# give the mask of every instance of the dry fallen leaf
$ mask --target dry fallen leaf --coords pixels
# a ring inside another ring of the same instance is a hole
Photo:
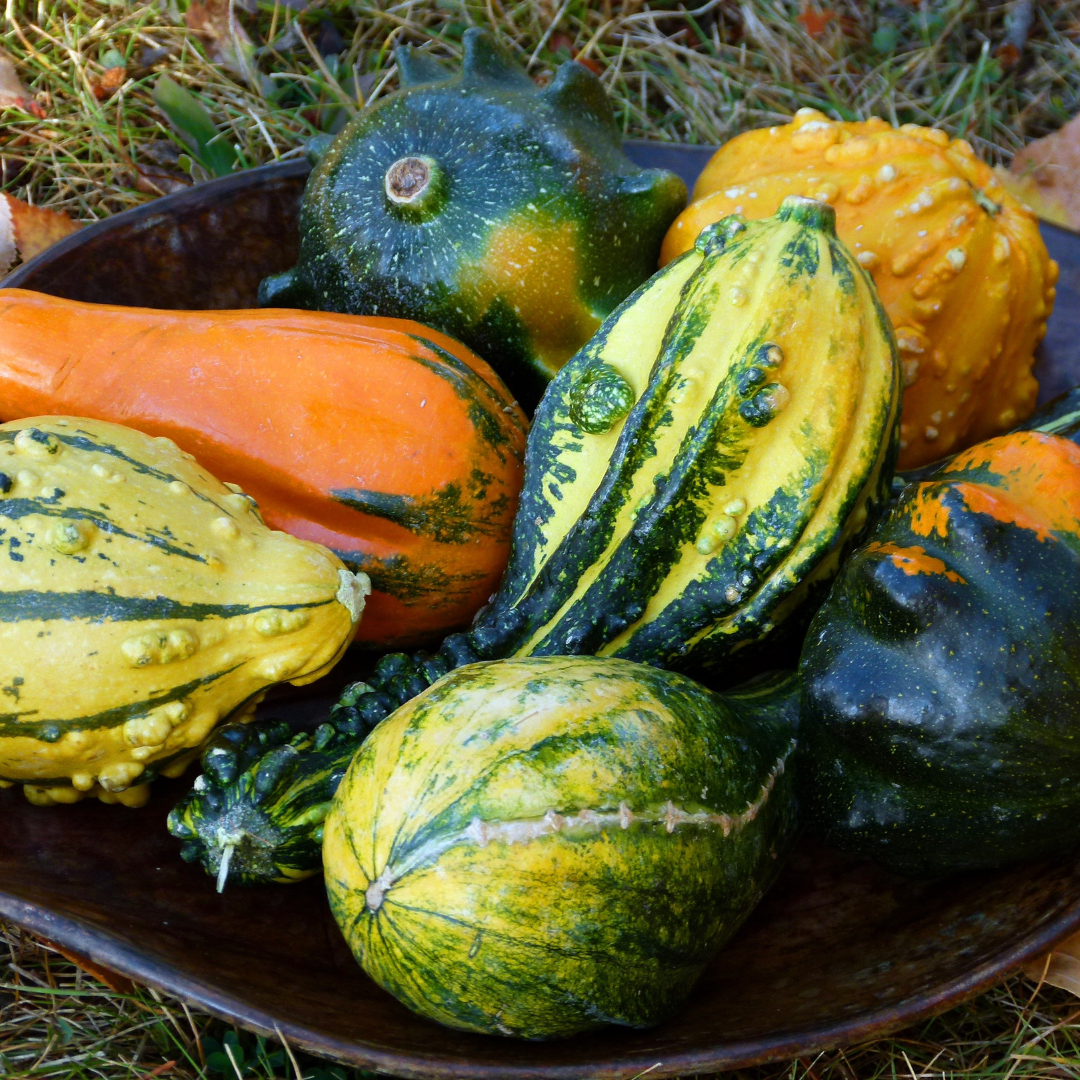
[[[234,74],[247,78],[251,75],[254,45],[250,37],[238,21],[228,0],[193,0],[185,14],[186,26],[205,40],[208,55],[211,60],[222,65]]]
[[[70,950],[47,939],[42,939],[44,943],[76,966],[96,979],[110,989],[119,994],[134,994],[135,984],[128,978],[97,963],[90,958]]]
[[[44,118],[45,112],[21,82],[12,59],[0,51],[0,109],[12,107],[16,107],[39,118]]]
[[[5,273],[18,257],[26,261],[78,229],[80,225],[65,215],[45,209],[31,206],[9,195],[0,194],[0,273]]]
[[[1057,132],[1035,141],[1016,154],[1009,170],[998,168],[998,175],[1007,189],[1044,219],[1071,229],[1080,230],[1080,114]]]
[[[836,18],[836,12],[827,9],[819,10],[812,6],[807,4],[797,18],[812,38],[821,36],[830,22]]]
[[[1071,937],[1059,944],[1050,952],[1026,964],[1022,970],[1027,977],[1035,982],[1049,984],[1069,991],[1075,995],[1080,997],[1080,934]]]
[[[126,80],[127,75],[126,66],[114,66],[106,69],[100,78],[93,83],[93,90],[95,97],[99,100],[105,100],[118,90]]]

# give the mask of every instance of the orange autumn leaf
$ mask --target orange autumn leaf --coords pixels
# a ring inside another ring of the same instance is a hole
[[[3,193],[0,197],[0,273],[5,273],[17,257],[26,261],[43,251],[79,228],[79,224],[63,214],[30,205]]]
[[[829,9],[819,10],[808,4],[797,17],[798,21],[803,25],[809,35],[814,38],[821,36],[830,22],[836,18],[836,12]]]
[[[126,66],[115,66],[106,69],[100,78],[94,81],[92,88],[95,97],[99,100],[106,100],[122,86],[127,77]]]
[[[998,169],[997,174],[1009,192],[1026,204],[1041,218],[1074,230],[1080,230],[1080,114],[1053,134],[1034,141],[1017,153],[1009,169]]]

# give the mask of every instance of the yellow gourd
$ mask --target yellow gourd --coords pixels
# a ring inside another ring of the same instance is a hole
[[[773,215],[785,195],[798,194],[828,202],[835,208],[838,234],[873,277],[897,335],[904,378],[900,467],[917,466],[1009,429],[1033,411],[1038,388],[1030,367],[1053,303],[1058,270],[1042,242],[1034,215],[1010,196],[965,140],[950,140],[944,131],[911,125],[894,128],[878,117],[862,122],[834,122],[814,109],[801,109],[790,124],[743,133],[719,149],[698,180],[691,203],[670,228],[662,249],[661,266],[690,248],[703,227],[733,212],[755,219]]]
[[[279,681],[309,683],[333,665],[351,640],[370,587],[364,575],[352,575],[328,549],[266,528],[252,499],[211,477],[170,441],[99,421],[51,416],[0,425],[0,784],[20,783],[33,803],[71,803],[87,796],[141,806],[155,774],[179,775],[219,721],[249,714],[267,687]]]

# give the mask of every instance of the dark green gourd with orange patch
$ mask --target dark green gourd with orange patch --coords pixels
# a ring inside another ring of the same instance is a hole
[[[1056,854],[1080,843],[1080,463],[1080,448],[1065,438],[1031,431],[1002,436],[963,452],[927,479],[911,484],[868,543],[848,561],[811,627],[803,652],[804,706],[800,733],[806,765],[805,799],[809,822],[832,843],[904,872],[931,875]],[[1068,400],[1042,421],[1071,433]]]
[[[683,670],[711,668],[730,684],[747,676],[747,654],[799,620],[889,495],[900,391],[892,334],[867,275],[836,237],[832,207],[793,196],[772,219],[746,223],[732,216],[703,233],[696,247],[643,285],[555,377],[537,411],[526,446],[526,476],[514,524],[511,560],[498,591],[467,633],[449,636],[435,654],[391,655],[381,660],[368,684],[353,687],[331,714],[344,762],[374,724],[453,668],[479,660],[566,654],[609,656]],[[190,855],[220,873],[219,824],[251,816],[250,779],[216,781],[227,756],[207,764],[206,786],[178,807],[176,821]],[[286,784],[258,796],[259,860],[266,855],[265,827],[290,787]],[[250,881],[246,841],[240,840],[231,859],[237,876]],[[302,754],[289,767],[305,777],[312,757]],[[289,841],[290,875],[301,846]]]
[[[465,31],[463,66],[457,75],[426,54],[405,46],[394,53],[403,89],[360,114],[333,143],[308,181],[302,206],[300,258],[296,268],[262,283],[262,304],[414,319],[462,340],[492,364],[523,403],[534,406],[549,379],[587,341],[602,321],[629,293],[655,271],[665,230],[687,201],[685,184],[671,172],[636,167],[623,153],[612,109],[598,77],[577,62],[566,62],[543,91],[478,29]]]

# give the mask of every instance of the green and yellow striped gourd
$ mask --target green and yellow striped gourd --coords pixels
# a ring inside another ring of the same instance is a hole
[[[555,377],[537,410],[527,442],[524,486],[515,520],[510,564],[498,591],[468,633],[449,636],[433,656],[395,654],[381,660],[368,684],[352,688],[330,718],[340,736],[338,769],[373,725],[452,668],[482,659],[559,654],[614,656],[678,670],[712,669],[726,682],[745,669],[747,650],[774,640],[777,627],[801,623],[810,599],[825,588],[876,508],[888,499],[897,446],[899,385],[893,333],[869,278],[835,234],[835,212],[825,203],[790,196],[773,218],[748,223],[731,216],[702,233],[693,249],[667,266],[629,298]],[[178,810],[189,855],[218,875],[222,853],[218,824],[248,797],[236,781],[217,782],[211,772],[205,793],[193,793]],[[278,794],[262,797],[259,813],[273,819]],[[245,855],[237,848],[232,863],[242,878]],[[307,825],[309,850],[318,841],[316,823]],[[302,848],[290,833],[290,860]]]
[[[683,1001],[703,967],[748,915],[778,871],[796,825],[788,761],[794,747],[799,684],[794,678],[740,694],[716,695],[683,676],[619,660],[579,657],[545,657],[479,663],[454,672],[394,713],[361,748],[339,788],[326,822],[325,873],[331,908],[351,948],[369,975],[411,1008],[446,1025],[487,1033],[547,1039],[609,1024],[644,1027],[664,1019]]]
[[[310,682],[333,666],[352,638],[369,586],[323,547],[266,528],[252,499],[211,477],[168,439],[149,437],[131,429],[92,420],[48,416],[0,425],[0,785],[20,784],[35,803],[71,803],[88,796],[140,806],[155,774],[179,775],[221,719],[251,712],[267,686],[280,681]]]

